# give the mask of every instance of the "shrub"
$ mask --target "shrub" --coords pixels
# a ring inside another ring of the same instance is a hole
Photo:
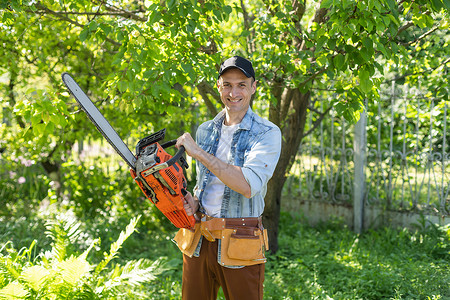
[[[105,252],[103,260],[96,265],[90,263],[88,259],[89,253],[100,245],[100,239],[95,239],[85,251],[80,254],[76,252],[73,246],[82,233],[79,229],[81,224],[73,218],[66,215],[65,217],[47,222],[47,234],[52,240],[52,249],[34,256],[32,252],[37,242],[33,241],[28,249],[16,250],[11,243],[6,243],[0,251],[0,299],[114,299],[126,295],[126,299],[141,298],[138,294],[133,295],[133,289],[138,288],[144,283],[151,281],[164,269],[160,259],[153,262],[147,259],[131,260],[124,265],[116,264],[108,268],[112,260],[117,257],[120,249],[125,240],[134,232],[140,216],[132,219],[125,230],[121,232],[117,240],[111,244],[109,252]]]

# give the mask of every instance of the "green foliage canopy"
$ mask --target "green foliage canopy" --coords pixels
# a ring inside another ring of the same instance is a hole
[[[258,98],[270,101],[255,101],[254,106],[282,129],[284,139],[281,157],[269,194],[266,200],[268,216],[275,216],[272,226],[277,227],[281,190],[302,138],[315,128],[305,131],[306,111],[317,113],[315,127],[322,121],[330,109],[335,109],[348,120],[356,121],[363,107],[363,100],[376,101],[383,84],[393,80],[421,86],[436,101],[448,101],[448,75],[450,47],[448,34],[450,5],[449,0],[395,0],[333,0],[280,2],[268,0],[254,1],[193,0],[185,1],[128,1],[79,0],[9,1],[1,0],[0,53],[2,116],[12,125],[2,125],[0,147],[8,147],[8,153],[20,152],[42,162],[48,172],[56,171],[76,141],[91,137],[97,139],[99,135],[62,87],[60,74],[65,71],[72,73],[91,96],[122,137],[134,141],[162,127],[167,127],[173,138],[185,130],[191,131],[198,122],[213,115],[221,106],[214,86],[218,66],[223,57],[239,54],[249,57],[255,64],[260,85]],[[319,111],[312,100],[319,95],[330,102],[324,111]],[[200,99],[207,105],[198,105]]]

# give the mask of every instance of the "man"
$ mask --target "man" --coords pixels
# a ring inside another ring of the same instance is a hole
[[[187,154],[197,160],[197,183],[194,189],[194,196],[188,194],[185,208],[189,215],[196,214],[199,220],[193,232],[182,228],[174,239],[183,253],[183,272],[182,295],[184,300],[203,300],[216,299],[219,287],[222,287],[226,299],[263,299],[263,288],[265,259],[264,252],[268,248],[267,233],[262,225],[261,218],[264,208],[264,197],[266,193],[267,183],[271,177],[278,161],[281,149],[281,133],[277,126],[255,114],[250,107],[251,96],[255,93],[257,84],[251,62],[244,58],[236,56],[224,61],[220,67],[217,85],[220,96],[225,108],[214,119],[201,124],[197,131],[196,142],[188,132],[177,139],[177,147],[184,146]]]

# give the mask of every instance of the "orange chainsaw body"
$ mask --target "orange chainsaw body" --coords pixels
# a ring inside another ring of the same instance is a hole
[[[183,206],[187,192],[187,185],[182,166],[179,160],[174,163],[168,163],[172,158],[158,142],[154,142],[140,148],[138,144],[136,170],[130,169],[131,175],[148,199],[178,228],[193,228],[195,224],[195,220],[194,216],[188,216]],[[183,161],[186,166],[188,165]]]

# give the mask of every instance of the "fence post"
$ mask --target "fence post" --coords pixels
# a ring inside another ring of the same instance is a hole
[[[366,106],[366,100],[364,103],[364,109],[359,120],[355,125],[354,140],[354,176],[353,183],[354,187],[353,204],[353,225],[355,233],[360,233],[363,231],[364,221],[364,207],[366,188],[366,178],[365,176],[366,160],[367,137],[366,132],[367,119]]]

